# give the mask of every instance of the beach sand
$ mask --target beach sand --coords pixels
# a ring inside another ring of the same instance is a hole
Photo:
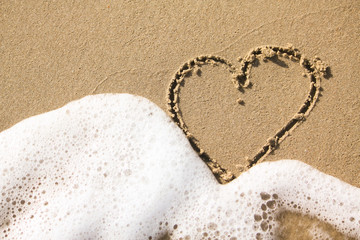
[[[240,3],[236,1],[208,1],[204,2],[174,1],[170,4],[166,1],[132,2],[99,1],[95,3],[66,1],[58,2],[49,0],[23,2],[7,1],[1,3],[0,74],[0,132],[28,117],[58,108],[71,101],[90,94],[114,92],[136,94],[147,98],[167,112],[168,87],[178,69],[189,60],[202,55],[214,55],[222,57],[233,64],[235,68],[239,67],[238,57],[243,57],[253,48],[266,45],[285,46],[290,43],[311,60],[317,55],[329,67],[327,77],[322,77],[319,97],[313,109],[302,123],[263,160],[297,159],[355,186],[360,188],[360,99],[359,36],[359,1],[328,2],[322,1],[283,2],[249,1]],[[309,91],[309,79],[303,76],[304,68],[286,58],[280,57],[274,61],[259,61],[251,70],[251,85],[242,92],[235,88],[228,70],[220,65],[203,65],[198,72],[190,74],[185,78],[179,97],[182,116],[190,131],[199,142],[202,149],[224,168],[237,175],[262,146],[297,113]]]

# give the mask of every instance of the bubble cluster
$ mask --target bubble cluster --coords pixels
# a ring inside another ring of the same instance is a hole
[[[107,94],[91,96],[72,102],[60,109],[27,119],[0,133],[0,239],[233,239],[272,239],[279,224],[276,220],[281,211],[291,211],[308,215],[330,224],[338,231],[355,238],[360,238],[360,190],[337,179],[324,174],[305,164],[294,160],[284,160],[259,164],[226,185],[219,184],[204,162],[197,155],[182,132],[161,109],[146,99],[126,94]],[[325,235],[314,230],[316,237]]]

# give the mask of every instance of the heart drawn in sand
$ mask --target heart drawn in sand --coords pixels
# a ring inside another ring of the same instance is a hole
[[[209,64],[218,65],[223,65],[228,70],[232,77],[232,82],[239,91],[250,86],[250,72],[253,65],[257,59],[261,59],[265,60],[275,57],[279,57],[290,58],[293,62],[297,62],[305,69],[305,73],[308,77],[310,81],[310,86],[308,94],[306,98],[302,103],[299,109],[289,121],[271,137],[267,139],[265,143],[249,161],[247,165],[242,167],[243,172],[260,162],[280,144],[289,134],[293,130],[304,121],[313,108],[319,96],[321,76],[325,75],[328,67],[316,56],[312,61],[307,58],[292,46],[283,47],[273,46],[261,46],[253,49],[244,57],[239,59],[241,65],[237,68],[227,60],[221,57],[212,55],[204,56],[200,56],[190,60],[179,69],[171,81],[168,91],[168,110],[172,118],[183,131],[189,140],[193,148],[206,163],[212,171],[220,183],[225,183],[229,182],[235,178],[234,174],[221,167],[218,162],[206,153],[206,149],[203,149],[200,142],[190,133],[186,124],[183,119],[182,113],[179,106],[179,91],[184,80],[190,73],[199,67]],[[238,101],[241,105],[241,100]]]

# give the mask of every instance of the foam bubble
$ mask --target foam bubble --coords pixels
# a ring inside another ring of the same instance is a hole
[[[182,132],[161,109],[146,99],[126,94],[106,94],[86,97],[68,104],[60,109],[27,119],[0,134],[0,239],[156,239],[167,236],[174,239],[273,239],[279,224],[276,220],[277,214],[288,210],[310,215],[328,223],[349,236],[360,239],[360,189],[320,172],[304,163],[293,160],[260,163],[227,185],[220,185],[207,167],[193,150]],[[320,236],[319,231],[312,229],[313,234]]]

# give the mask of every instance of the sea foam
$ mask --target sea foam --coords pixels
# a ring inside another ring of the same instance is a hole
[[[259,164],[226,185],[220,185],[207,167],[193,150],[183,133],[159,107],[144,98],[126,94],[107,94],[90,96],[70,103],[59,109],[27,119],[0,133],[0,187],[1,191],[0,214],[0,239],[156,239],[169,237],[173,239],[273,239],[279,226],[275,216],[283,211],[289,210],[313,216],[334,226],[337,230],[355,238],[360,238],[360,189],[318,171],[310,166],[295,160],[284,160]]]

